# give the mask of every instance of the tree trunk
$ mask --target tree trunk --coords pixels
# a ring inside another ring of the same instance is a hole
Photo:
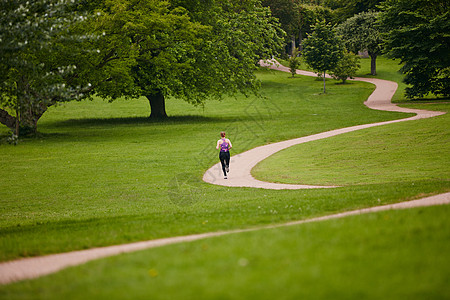
[[[303,50],[302,42],[303,38],[302,30],[300,28],[299,35],[299,48],[298,46],[299,50],[300,55]]]
[[[295,37],[292,37],[291,44],[291,55],[293,58],[294,54],[296,47]]]
[[[23,136],[31,136],[36,134],[37,132],[37,123],[40,117],[42,116],[43,112],[41,113],[37,113],[30,110],[24,110],[20,112],[19,128],[20,134]]]
[[[20,131],[21,136],[33,135],[37,133],[37,125],[38,121],[46,111],[48,108],[45,104],[40,104],[35,110],[29,109],[25,109],[20,111],[20,118],[11,116],[6,110],[0,109],[0,122],[8,127],[14,134],[18,136]]]
[[[371,53],[369,53],[371,60],[371,75],[376,75],[376,62],[377,54]]]
[[[150,118],[153,119],[162,119],[167,117],[166,111],[165,108],[165,98],[162,92],[158,91],[157,93],[145,96],[148,98],[150,105],[151,111]]]
[[[16,118],[12,116],[6,111],[2,109],[0,109],[0,123],[4,124],[6,126],[14,132],[15,132],[16,126]]]
[[[326,93],[326,88],[325,77],[326,73],[324,70],[323,75],[323,93]]]
[[[47,108],[52,105],[48,105],[40,103],[31,108],[32,107],[26,107],[20,110],[19,128],[21,136],[31,136],[37,134],[37,125],[39,120],[42,116],[48,109]]]

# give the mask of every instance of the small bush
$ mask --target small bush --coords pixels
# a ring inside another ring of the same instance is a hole
[[[296,73],[296,70],[300,67],[301,61],[300,62],[300,57],[298,57],[298,49],[294,49],[293,54],[289,59],[289,62],[290,72],[292,75],[292,77],[294,77]]]
[[[359,60],[360,58],[352,53],[345,51],[343,56],[339,61],[335,68],[330,72],[331,76],[335,79],[340,80],[345,84],[346,80],[349,78],[353,79],[353,78],[360,67]]]

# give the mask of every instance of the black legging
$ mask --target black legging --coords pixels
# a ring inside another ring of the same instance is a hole
[[[219,157],[222,167],[222,171],[223,169],[224,176],[227,176],[226,169],[227,166],[229,166],[230,159],[230,155],[229,151],[225,152],[221,152],[219,153]]]

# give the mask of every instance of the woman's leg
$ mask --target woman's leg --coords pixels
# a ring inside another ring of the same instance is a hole
[[[225,152],[220,152],[219,157],[221,164],[224,175],[225,176],[227,176],[226,169],[226,157]]]
[[[228,152],[226,152],[225,163],[226,163],[226,167],[225,167],[227,172],[229,172],[230,155],[230,153]]]

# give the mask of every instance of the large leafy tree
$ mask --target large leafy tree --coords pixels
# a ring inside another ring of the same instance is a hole
[[[257,1],[207,1],[208,5],[195,1],[175,1],[171,3],[158,1],[109,1],[101,6],[103,18],[118,23],[117,14],[124,12],[118,26],[107,25],[101,20],[102,30],[117,28],[111,35],[128,35],[131,44],[137,51],[136,62],[131,69],[138,94],[147,97],[150,103],[152,118],[163,118],[167,116],[165,108],[166,98],[171,96],[183,99],[194,104],[199,104],[210,98],[220,98],[225,94],[255,92],[260,86],[253,72],[259,59],[271,57],[281,41],[279,29],[267,10],[262,8]],[[126,29],[121,25],[126,23]]]
[[[257,67],[258,59],[271,57],[281,45],[282,31],[267,9],[261,7],[258,1],[224,1],[216,0],[202,1],[112,0],[83,1],[72,6],[59,0],[22,1],[9,0],[2,2],[1,35],[1,99],[0,122],[15,130],[18,119],[34,132],[40,117],[50,106],[58,102],[84,98],[96,95],[111,100],[121,97],[133,98],[143,96],[149,98],[153,119],[166,117],[165,102],[167,96],[177,97],[198,105],[210,98],[220,98],[225,94],[257,92],[259,83],[253,72]],[[83,11],[91,17],[86,19]]]
[[[430,93],[448,97],[450,93],[450,57],[449,53],[450,45],[450,2],[438,0],[388,0],[382,4],[383,11],[380,16],[380,25],[384,27],[386,41],[385,45],[387,54],[393,58],[399,58],[404,65],[401,69],[402,73],[406,74],[404,82],[410,85],[406,90],[406,94],[409,98],[422,97]]]
[[[348,19],[337,27],[338,33],[342,35],[344,44],[347,49],[355,53],[367,50],[371,60],[371,75],[376,75],[376,62],[377,56],[381,54],[382,50],[383,41],[379,27],[377,25],[377,20],[378,12],[362,12]]]
[[[166,117],[164,97],[169,94],[186,98],[192,101],[198,100],[194,90],[190,88],[191,82],[187,80],[195,69],[195,54],[201,42],[201,31],[208,31],[206,27],[191,21],[184,8],[171,8],[168,2],[131,0],[129,1],[103,1],[96,6],[95,11],[100,15],[92,23],[87,26],[86,30],[93,30],[104,37],[97,42],[104,55],[103,61],[115,62],[122,64],[121,73],[132,79],[129,86],[124,86],[121,82],[122,78],[116,75],[117,68],[105,69],[102,76],[109,79],[107,83],[116,86],[119,90],[109,90],[108,84],[95,86],[95,90],[101,97],[113,100],[123,95],[130,97],[144,96],[148,98],[151,106],[152,117]]]
[[[72,77],[77,66],[63,59],[69,52],[74,56],[78,53],[93,50],[88,48],[80,48],[79,45],[85,41],[95,39],[93,35],[79,34],[69,29],[69,24],[75,25],[86,20],[86,15],[80,12],[76,12],[73,1],[49,0],[26,1],[22,0],[6,0],[0,2],[0,122],[7,126],[18,136],[20,131],[24,134],[35,132],[38,120],[48,107],[58,102],[70,100],[83,97],[83,93],[91,89],[90,83],[79,81],[77,83],[67,80]]]
[[[342,42],[331,25],[324,22],[319,22],[314,27],[314,32],[304,40],[304,46],[303,55],[305,62],[317,72],[323,74],[323,91],[325,94],[326,90],[325,75],[327,71],[333,70],[337,65],[339,61],[343,56],[343,48]]]
[[[201,104],[207,99],[242,93],[256,92],[260,85],[254,74],[258,60],[266,58],[270,58],[281,45],[282,31],[268,9],[262,7],[257,0],[237,1],[223,1],[215,0],[203,1],[175,0],[170,3],[152,0],[142,1],[133,0],[123,1],[116,0],[102,3],[98,6],[102,15],[94,26],[100,31],[107,31],[106,43],[113,49],[115,36],[126,36],[130,44],[129,48],[135,49],[135,63],[131,68],[130,74],[134,78],[135,89],[130,90],[135,97],[135,92],[149,99],[152,118],[166,118],[165,102],[168,97],[180,98],[194,104]],[[126,59],[123,55],[118,59]],[[106,97],[108,91],[103,91]]]

